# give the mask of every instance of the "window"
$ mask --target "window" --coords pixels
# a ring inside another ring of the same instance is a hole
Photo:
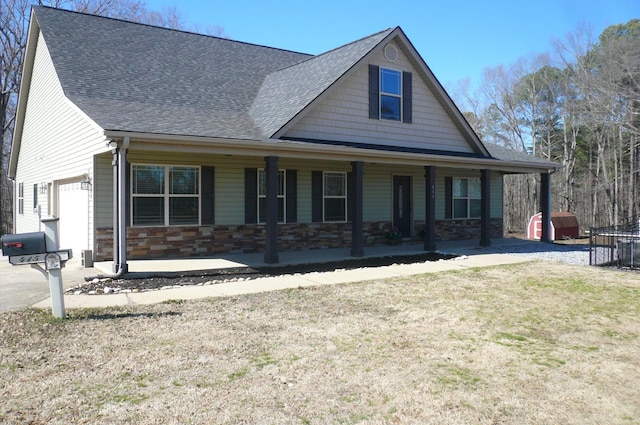
[[[35,184],[33,186],[33,213],[38,213],[38,186],[39,185]]]
[[[18,214],[24,214],[24,183],[19,183],[18,186],[18,206],[17,204],[18,210]]]
[[[380,115],[381,119],[400,121],[401,117],[402,91],[402,72],[389,69],[380,68]]]
[[[266,219],[266,173],[264,169],[260,169],[258,172],[258,223],[265,223]],[[284,170],[278,170],[278,192],[277,196],[278,212],[278,217],[277,221],[281,223],[285,223],[286,199],[285,195],[286,193],[286,174]]]
[[[132,225],[137,226],[190,225],[199,224],[200,182],[198,167],[145,165],[132,165],[131,189],[132,203]]]
[[[453,178],[452,183],[453,201],[453,218],[479,218],[481,215],[481,186],[480,179],[476,178]]]
[[[343,222],[347,221],[347,202],[346,173],[342,172],[325,172],[323,175],[323,220],[326,222]]]
[[[374,119],[380,119],[396,121],[401,121],[404,123],[412,123],[412,73],[407,71],[399,71],[386,68],[382,68],[376,65],[369,64],[369,118]]]

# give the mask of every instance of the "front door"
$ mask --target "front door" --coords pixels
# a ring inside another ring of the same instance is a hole
[[[411,237],[411,176],[393,176],[393,226],[399,230],[403,237]]]

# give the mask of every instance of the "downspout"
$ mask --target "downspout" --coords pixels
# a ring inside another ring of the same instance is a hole
[[[542,221],[541,226],[541,234],[540,241],[543,242],[552,243],[551,234],[552,198],[552,185],[551,176],[558,170],[554,168],[549,170],[549,172],[541,175],[541,217]]]
[[[128,270],[128,266],[126,262],[126,215],[127,196],[126,189],[126,169],[127,165],[126,158],[130,140],[128,136],[125,136],[121,144],[113,140],[107,144],[112,149],[113,185],[113,274],[103,274],[91,276],[85,276],[85,281],[90,281],[94,279],[116,279],[122,277]]]
[[[116,274],[126,273],[128,270],[126,255],[127,237],[126,239],[127,217],[127,186],[126,182],[127,168],[127,154],[130,143],[129,135],[123,138],[122,145],[118,151],[118,169],[119,179],[118,190],[119,194],[118,199],[118,227],[119,235],[118,240],[119,262]]]
[[[116,141],[112,141],[108,143],[112,150],[112,176],[113,180],[112,185],[112,191],[113,227],[112,233],[113,247],[113,254],[112,269],[113,273],[116,273],[118,269],[119,259],[119,211],[118,204],[119,195],[118,188],[119,175],[118,168],[118,154],[119,148]]]

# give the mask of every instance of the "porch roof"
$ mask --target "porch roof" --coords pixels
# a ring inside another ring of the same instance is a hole
[[[557,163],[522,153],[503,153],[511,149],[488,144],[487,148],[492,153],[490,157],[479,154],[469,154],[385,145],[342,143],[326,141],[293,140],[275,139],[249,140],[227,139],[126,132],[116,131],[106,131],[106,137],[112,139],[129,138],[130,148],[136,150],[182,152],[186,153],[236,155],[264,157],[273,155],[288,158],[346,161],[359,161],[386,164],[421,166],[438,166],[448,168],[479,169],[488,169],[508,173],[546,173],[553,172],[559,167]]]

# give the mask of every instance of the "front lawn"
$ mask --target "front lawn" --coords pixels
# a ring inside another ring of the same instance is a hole
[[[522,264],[340,285],[187,302],[173,301],[154,306],[68,311],[70,320],[58,321],[42,310],[25,310],[0,314],[0,422],[44,424],[94,423],[179,424],[243,423],[258,424],[587,424],[640,424],[640,274],[540,262]]]

